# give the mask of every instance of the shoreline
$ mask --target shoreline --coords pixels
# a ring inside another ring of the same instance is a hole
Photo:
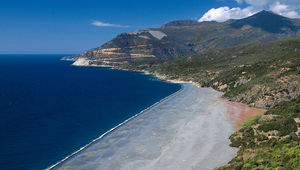
[[[208,169],[215,168],[224,165],[236,155],[237,149],[230,147],[228,137],[235,131],[234,122],[228,119],[227,109],[231,106],[220,100],[221,93],[208,88],[199,88],[189,83],[183,84],[181,89],[142,111],[93,141],[85,147],[47,169],[62,169],[66,168],[91,169],[130,169],[134,168],[151,169],[158,167],[164,169],[182,168],[186,166],[193,170],[190,165],[198,167],[204,166]],[[178,154],[182,154],[182,159],[184,162],[173,165],[171,163],[165,164],[170,161],[170,155],[172,161],[181,158]],[[113,165],[106,168],[102,167],[106,159]],[[240,111],[234,107],[234,113],[238,116]],[[149,160],[148,155],[157,155]],[[140,160],[147,161],[140,165]],[[181,140],[182,137],[189,140]],[[189,150],[195,147],[199,149]],[[125,157],[129,156],[128,161]],[[156,140],[158,134],[159,140]],[[143,149],[137,151],[137,148]],[[103,161],[99,163],[98,159]],[[105,157],[110,154],[109,158]],[[150,142],[154,140],[157,142]],[[174,166],[173,168],[168,166]]]
[[[50,170],[54,169],[61,164],[69,159],[70,159],[81,152],[82,152],[87,148],[92,145],[96,142],[100,140],[104,137],[108,135],[113,132],[127,123],[128,123],[136,118],[140,116],[148,110],[149,110],[157,105],[161,104],[163,101],[167,100],[172,97],[174,97],[174,96],[182,91],[184,87],[180,83],[181,87],[178,91],[177,91],[174,93],[169,95],[150,106],[140,112],[129,118],[124,121],[101,135],[97,138],[93,140],[89,143],[79,149],[71,154],[67,156],[63,159],[47,168],[46,169],[46,170]]]
[[[177,79],[168,79],[163,75],[162,75],[155,73],[150,73],[149,71],[143,70],[125,69],[114,66],[102,64],[103,65],[89,64],[74,64],[74,63],[70,65],[72,66],[79,67],[93,67],[108,68],[114,70],[131,71],[135,72],[139,72],[145,75],[151,75],[155,77],[155,78],[159,80],[177,84],[188,83],[192,84],[200,88],[205,88],[214,89],[210,87],[201,87],[199,83],[191,81],[185,81]],[[67,60],[63,59],[66,61],[69,61]],[[77,60],[73,60],[71,61],[75,61]]]
[[[66,162],[71,159],[82,153],[86,150],[91,146],[99,141],[103,138],[107,136],[121,128],[127,124],[129,124],[140,116],[142,115],[149,110],[162,103],[166,100],[173,97],[177,94],[181,94],[179,93],[184,90],[184,84],[191,84],[195,86],[200,89],[209,89],[217,92],[221,94],[224,94],[221,92],[219,92],[214,89],[210,87],[202,87],[197,83],[190,81],[189,82],[180,80],[170,80],[168,79],[164,76],[146,71],[142,70],[131,70],[121,69],[116,67],[110,66],[105,66],[105,68],[120,70],[127,71],[134,71],[139,72],[146,75],[151,75],[155,77],[157,79],[161,81],[165,81],[171,83],[181,84],[181,88],[176,92],[166,97],[150,106],[139,113],[121,123],[103,134],[86,145],[73,153],[62,160],[53,165],[46,169],[55,169],[59,167]],[[227,110],[225,114],[227,115],[227,121],[231,122],[235,125],[234,126],[236,132],[240,127],[241,123],[243,123],[247,121],[245,120],[252,118],[250,113],[254,110],[259,110],[256,108],[252,108],[245,104],[237,102],[232,102],[225,98],[221,97],[219,101],[226,103],[231,106],[236,108],[237,111]],[[233,157],[224,163],[217,166],[219,166],[225,165],[228,161],[230,161],[235,155],[236,157],[236,153],[232,156]],[[96,67],[102,67],[104,66],[96,65],[87,65],[89,68],[89,66]],[[233,116],[233,112],[241,112],[241,114]],[[266,111],[261,111],[258,115],[260,115],[264,113]],[[248,111],[244,111],[246,107]],[[226,139],[227,140],[230,135],[228,135]],[[79,66],[77,65],[72,65],[75,66]],[[229,144],[228,142],[228,146],[229,148]]]
[[[198,87],[199,88],[206,88],[214,90],[224,94],[224,92],[218,91],[218,90],[211,87],[201,87],[201,85],[199,83],[191,81],[186,81],[178,79],[166,79],[168,78],[164,75],[161,75],[157,73],[150,73],[149,71],[143,70],[126,69],[120,68],[116,66],[106,65],[98,65],[94,64],[90,65],[77,65],[72,64],[72,66],[87,67],[96,67],[107,68],[115,70],[130,71],[139,72],[145,75],[151,75],[155,77],[157,79],[161,81],[170,82],[168,83],[182,84],[187,83],[192,84]],[[242,126],[242,124],[243,124],[255,117],[255,116],[262,115],[268,110],[264,108],[253,107],[247,104],[242,103],[240,102],[232,101],[228,98],[220,97],[229,104],[232,105],[242,108],[246,108],[247,105],[248,109],[248,112],[247,110],[245,114],[244,110],[243,113],[239,118],[234,121],[236,121],[235,125],[236,129],[237,132]]]

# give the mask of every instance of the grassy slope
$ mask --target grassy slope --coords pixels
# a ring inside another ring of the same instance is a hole
[[[299,96],[300,92],[300,38],[280,41],[269,43],[260,43],[237,46],[229,48],[214,50],[208,52],[204,52],[184,59],[159,63],[138,63],[130,65],[129,68],[140,69],[144,69],[154,73],[163,75],[171,79],[191,80],[198,83],[202,86],[209,86],[221,91],[225,92],[224,96],[234,101],[242,102],[251,105],[249,106],[268,108],[273,106],[283,101],[288,101]],[[123,66],[125,69],[129,66]]]

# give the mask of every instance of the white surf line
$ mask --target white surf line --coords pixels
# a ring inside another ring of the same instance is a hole
[[[45,169],[47,170],[51,170],[55,168],[62,163],[66,161],[79,153],[88,147],[104,137],[116,130],[127,123],[128,122],[141,115],[145,112],[149,110],[167,100],[173,97],[183,91],[184,87],[185,88],[183,84],[179,84],[181,85],[181,89],[174,93],[164,98],[157,102],[133,116],[121,123],[116,126],[103,134],[86,145],[82,147],[78,150],[74,152],[60,161],[53,165],[48,168]]]

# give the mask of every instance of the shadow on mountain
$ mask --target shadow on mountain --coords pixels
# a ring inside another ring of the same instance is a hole
[[[278,15],[272,12],[264,11],[262,11],[250,17],[243,19],[234,21],[229,25],[235,28],[239,29],[246,25],[249,25],[255,27],[260,28],[264,31],[271,33],[281,33],[285,32],[284,29],[288,29],[293,31],[297,31],[297,28],[293,23],[291,19]]]

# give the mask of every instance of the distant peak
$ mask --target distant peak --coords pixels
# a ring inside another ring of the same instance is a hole
[[[270,11],[266,11],[264,10],[247,18],[236,20],[233,22],[232,22],[231,26],[235,28],[241,28],[246,25],[249,25],[257,28],[261,28],[263,30],[267,32],[274,33],[283,33],[284,31],[284,29],[289,29],[296,32],[297,28],[289,18],[279,15]]]
[[[268,15],[270,16],[274,15],[272,16],[282,16],[271,11],[263,10],[259,12],[253,15],[254,16]]]
[[[257,13],[273,13],[273,12],[265,10],[263,10],[259,12]]]

